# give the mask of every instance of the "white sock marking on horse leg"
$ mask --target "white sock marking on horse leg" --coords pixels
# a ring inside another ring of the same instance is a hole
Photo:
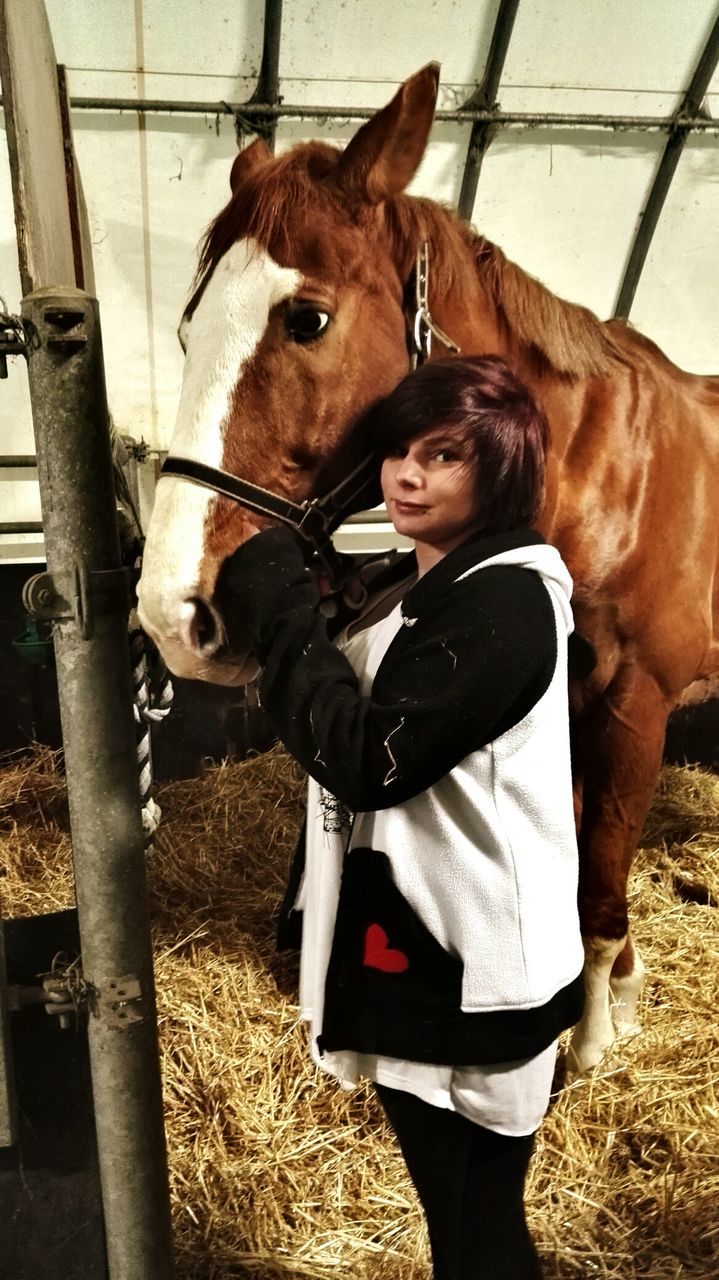
[[[615,1030],[610,1011],[609,980],[613,964],[626,943],[626,936],[620,939],[584,938],[585,959],[584,976],[586,996],[584,1013],[573,1034],[568,1056],[569,1074],[574,1075],[582,1074],[597,1065],[615,1038]]]
[[[637,1017],[637,1006],[643,985],[646,971],[640,955],[634,943],[632,947],[633,965],[629,974],[610,978],[611,1014],[617,1035],[628,1037],[637,1035],[641,1030]]]

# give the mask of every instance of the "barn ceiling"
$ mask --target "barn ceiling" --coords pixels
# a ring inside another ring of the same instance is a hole
[[[161,448],[170,440],[181,375],[181,358],[175,334],[202,229],[226,199],[228,170],[237,145],[233,110],[254,97],[272,108],[263,125],[275,130],[278,150],[313,135],[345,143],[358,120],[317,118],[323,108],[359,114],[387,102],[400,80],[431,59],[442,64],[438,120],[412,190],[463,207],[480,230],[557,293],[590,306],[603,318],[615,313],[625,283],[621,309],[685,368],[704,373],[719,364],[719,260],[715,247],[719,225],[719,124],[703,118],[719,115],[719,5],[711,0],[451,0],[267,0],[280,34],[278,58],[265,49],[265,82],[258,87],[266,13],[261,0],[46,0],[58,60],[67,66],[77,155],[89,209],[111,405],[120,429]],[[4,452],[33,452],[25,373],[19,368],[0,388]],[[9,175],[0,155],[0,292],[15,311],[20,299]],[[648,203],[655,234],[633,260],[635,293],[626,278],[631,254]],[[35,485],[14,485],[14,518],[35,518]],[[680,110],[692,128],[665,127]],[[658,176],[668,192],[663,203],[652,192]],[[240,113],[248,125],[259,123],[252,107]],[[125,109],[128,98],[144,109]],[[696,102],[686,101],[694,81]]]

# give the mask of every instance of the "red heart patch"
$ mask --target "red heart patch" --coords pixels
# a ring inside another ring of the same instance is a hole
[[[388,947],[388,936],[384,930],[379,924],[373,923],[366,929],[363,964],[387,973],[400,973],[406,971],[409,966],[409,960],[406,954],[400,950]]]

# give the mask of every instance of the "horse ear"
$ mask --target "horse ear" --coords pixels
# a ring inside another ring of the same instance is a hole
[[[230,187],[234,194],[248,176],[268,160],[272,160],[272,153],[263,139],[258,137],[255,141],[243,149],[239,151],[233,163],[230,174]]]
[[[350,199],[367,200],[376,204],[403,191],[412,178],[421,160],[427,144],[435,109],[440,69],[439,64],[432,62],[404,82],[391,102],[363,125],[351,140],[326,181],[340,189]]]

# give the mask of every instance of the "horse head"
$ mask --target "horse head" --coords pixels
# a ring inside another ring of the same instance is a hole
[[[371,403],[392,389],[408,369],[406,289],[422,234],[422,203],[402,196],[424,153],[434,113],[439,69],[432,63],[405,82],[391,102],[360,128],[343,152],[323,143],[302,144],[275,158],[260,139],[238,154],[231,169],[231,199],[206,232],[193,292],[179,328],[186,361],[171,454],[230,474],[297,504],[323,490],[358,462],[366,448],[353,429]],[[141,621],[175,674],[229,684],[245,683],[256,671],[252,658],[227,652],[216,587],[222,563],[249,536],[249,523],[262,527],[272,519],[248,512],[241,504],[175,474],[160,479],[148,533],[138,594]]]

